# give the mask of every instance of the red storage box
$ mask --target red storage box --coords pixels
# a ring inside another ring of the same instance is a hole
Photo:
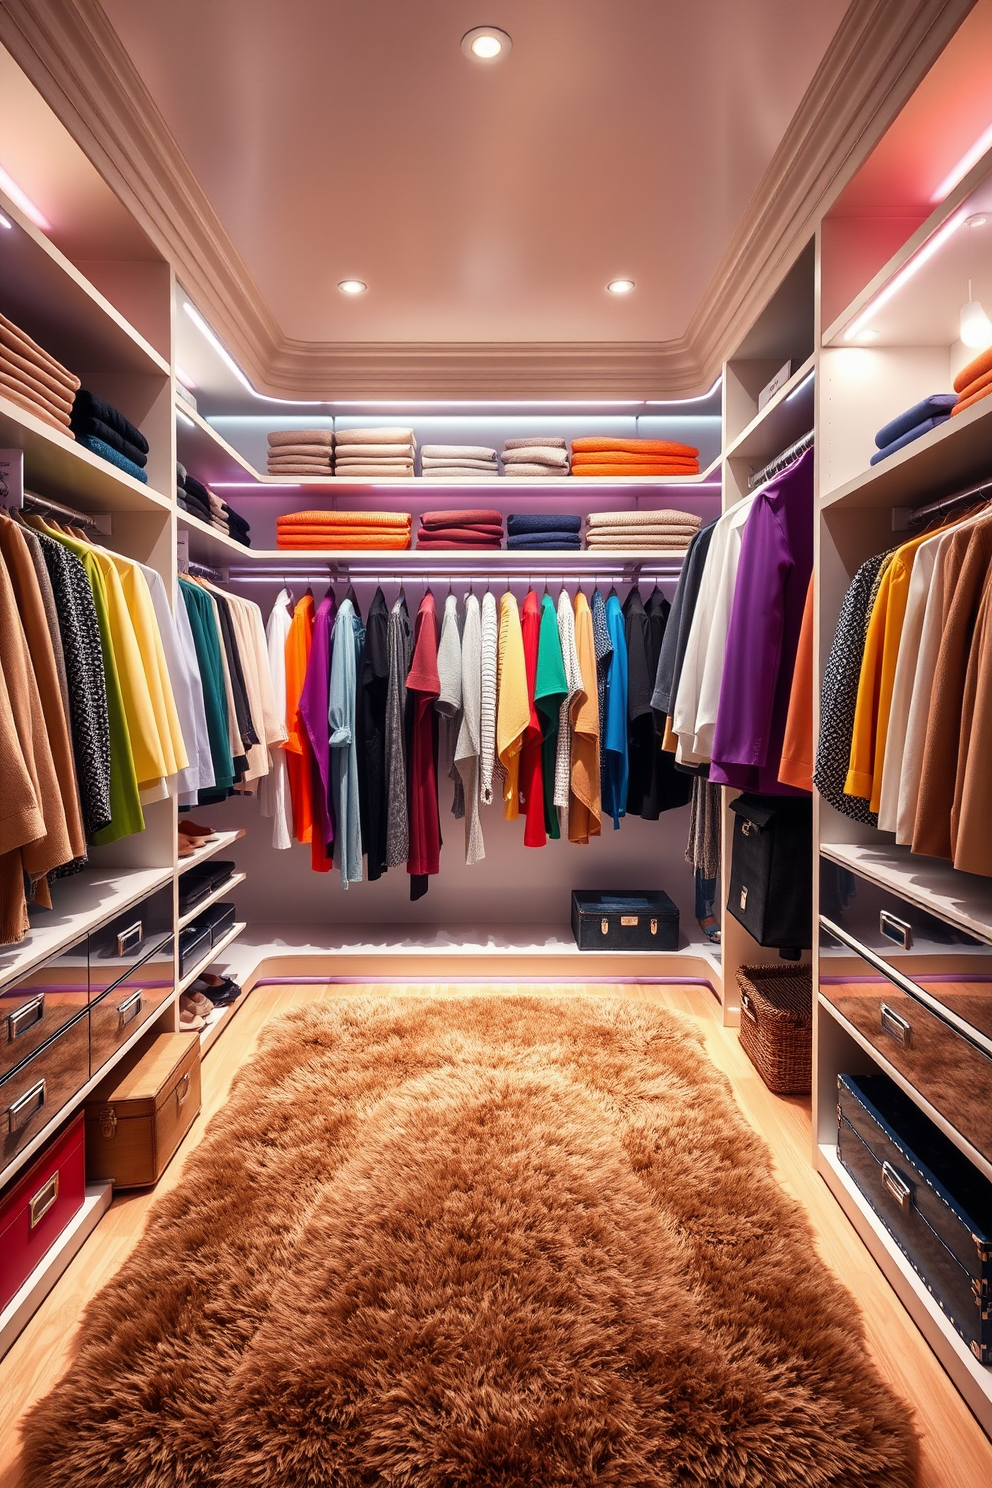
[[[68,1225],[83,1207],[85,1196],[85,1142],[84,1119],[81,1111],[64,1132],[39,1153],[26,1172],[0,1200],[0,1312],[6,1307]]]

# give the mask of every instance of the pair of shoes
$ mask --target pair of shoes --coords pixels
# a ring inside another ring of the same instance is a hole
[[[698,922],[702,931],[706,937],[711,943],[718,944],[721,942],[721,935],[720,922],[716,917],[711,915]]]
[[[178,823],[179,854],[180,858],[188,857],[198,848],[209,842],[217,840],[218,834],[211,828],[186,820]]]
[[[192,1001],[184,995],[180,997],[179,1012],[179,1021],[180,1031],[200,1032],[205,1026],[205,1019],[198,1014]]]
[[[180,1009],[187,1005],[189,1010],[203,1018],[207,1018],[213,1010],[213,1004],[194,984],[180,997]]]
[[[241,987],[230,978],[222,978],[212,973],[202,973],[190,990],[205,996],[213,1007],[227,1006],[237,1000],[242,991]]]

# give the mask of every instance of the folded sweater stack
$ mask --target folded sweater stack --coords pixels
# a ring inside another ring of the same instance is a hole
[[[57,428],[70,439],[75,437],[70,425],[74,396],[80,385],[79,380],[16,325],[0,313],[0,395],[30,412],[47,424]]]
[[[149,449],[147,438],[116,407],[83,388],[79,388],[75,397],[72,413],[72,425],[77,441],[94,454],[107,461],[142,483],[147,483],[146,467]]]
[[[873,466],[949,419],[957,400],[955,393],[932,395],[920,401],[882,427],[875,436],[876,452],[869,462]]]
[[[957,399],[952,411],[955,416],[992,393],[992,346],[983,351],[956,376],[953,383]]]
[[[573,440],[571,470],[572,475],[588,477],[686,476],[699,474],[698,448],[671,441],[590,436]]]
[[[464,445],[425,445],[421,452],[422,477],[433,479],[444,478],[469,479],[499,475],[496,451],[487,447]]]
[[[670,509],[642,510],[593,513],[587,517],[587,548],[592,549],[629,549],[643,551],[684,551],[700,528],[701,518],[691,513]]]
[[[250,524],[194,476],[190,475],[181,464],[177,464],[177,499],[179,506],[189,514],[245,546],[250,546]]]
[[[369,550],[398,551],[410,548],[412,520],[409,514],[377,511],[347,511],[313,510],[292,513],[277,517],[277,548],[282,549],[313,550]]]
[[[210,525],[245,546],[250,546],[250,525],[242,516],[231,509],[229,505],[209,490]]]
[[[269,432],[268,437],[267,472],[272,475],[313,477],[332,476],[333,470],[335,435],[330,429],[284,430]]]
[[[504,473],[507,477],[528,478],[548,478],[568,476],[569,471],[569,458],[566,440],[562,438],[545,437],[506,439],[502,455]]]
[[[581,549],[581,517],[577,515],[525,513],[521,514],[510,514],[507,519],[508,549],[512,550],[559,551]]]
[[[471,509],[426,512],[421,518],[421,524],[417,537],[417,547],[440,550],[500,549],[503,532],[501,512],[494,510]]]
[[[355,480],[389,480],[413,477],[415,456],[417,445],[413,430],[409,428],[364,428],[339,431],[335,434],[335,473],[337,477]]]

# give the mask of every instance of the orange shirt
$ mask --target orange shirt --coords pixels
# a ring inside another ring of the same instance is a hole
[[[299,601],[294,609],[290,631],[286,643],[286,723],[288,738],[284,746],[287,757],[288,776],[292,801],[294,834],[299,842],[311,842],[313,823],[312,762],[306,731],[299,713],[299,705],[312,643],[315,607],[313,594],[308,592]]]
[[[781,783],[812,792],[813,786],[812,777],[814,758],[813,722],[813,577],[810,576],[798,645],[778,778]]]

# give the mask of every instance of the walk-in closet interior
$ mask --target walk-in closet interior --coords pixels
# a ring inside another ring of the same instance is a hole
[[[366,4],[0,0],[0,1488],[323,1488],[332,1485],[707,1485],[907,1488],[992,1482],[992,0],[657,3]]]

